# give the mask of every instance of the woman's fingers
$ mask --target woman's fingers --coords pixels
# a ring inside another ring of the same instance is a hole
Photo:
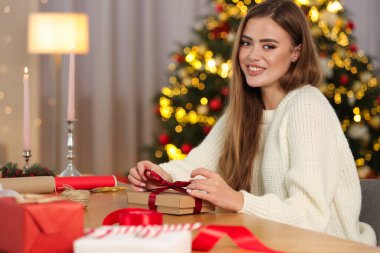
[[[187,188],[187,193],[192,196],[196,198],[198,198],[213,203],[214,201],[213,202],[214,198],[213,195],[206,193],[208,192],[202,191],[194,190]]]
[[[137,180],[141,181],[143,180],[139,173],[140,172],[138,172],[136,167],[130,169],[128,177],[129,176],[130,176],[136,179]]]
[[[150,170],[154,171],[162,177],[168,181],[173,181],[170,175],[164,171],[161,167],[149,161],[141,161],[137,163],[136,167],[132,168],[129,173],[128,178],[131,184],[132,184],[132,188],[136,191],[143,191],[147,189],[153,189],[159,187],[159,185],[156,185],[154,181],[148,179],[145,173],[146,170]]]
[[[145,175],[145,170],[151,170],[151,168],[155,165],[149,161],[140,161],[139,163],[138,161],[136,168],[139,175],[142,179],[144,181],[148,180],[147,179]]]
[[[197,176],[202,176],[206,178],[210,178],[215,176],[219,174],[217,174],[207,169],[203,168],[197,168],[192,171],[191,176],[193,178]]]
[[[191,184],[186,188],[193,189],[209,192],[211,192],[217,190],[220,183],[221,178],[218,174],[206,169],[202,168],[198,168],[198,169],[193,170],[190,177],[199,177],[194,179],[191,179]],[[201,176],[203,178],[198,178]]]
[[[132,185],[132,189],[135,191],[141,192],[146,191],[142,188],[138,187],[134,185]]]
[[[131,184],[132,184],[139,187],[145,187],[146,185],[145,183],[140,180],[142,179],[140,179],[138,174],[135,170],[131,169],[130,174],[129,173],[128,178]]]
[[[187,190],[188,194],[194,197],[202,199],[208,201],[221,208],[228,210],[236,211],[241,209],[244,202],[242,193],[236,191],[230,187],[220,175],[216,173],[203,168],[193,170],[191,176],[196,178],[191,180],[191,184],[187,185]],[[200,175],[203,178],[199,178]]]
[[[209,192],[212,190],[212,185],[213,183],[209,181],[211,180],[205,179],[193,179],[192,181],[191,179],[191,184],[190,184],[185,188],[193,190],[198,190],[202,191]]]

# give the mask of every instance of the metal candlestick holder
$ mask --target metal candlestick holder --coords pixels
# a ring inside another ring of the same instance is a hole
[[[31,150],[24,150],[22,154],[25,160],[25,164],[24,169],[25,170],[30,168],[29,163],[29,159],[31,156]]]
[[[67,157],[68,163],[66,168],[59,176],[63,177],[72,176],[80,176],[80,174],[76,169],[73,163],[74,157],[74,150],[73,152],[74,146],[74,140],[73,136],[74,126],[75,121],[67,121],[68,127],[68,138],[67,142],[68,152]]]

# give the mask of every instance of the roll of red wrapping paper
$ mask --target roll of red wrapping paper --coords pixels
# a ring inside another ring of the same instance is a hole
[[[70,186],[77,190],[88,190],[93,189],[99,187],[115,187],[117,186],[117,182],[116,177],[112,175],[107,175],[109,176],[88,176],[66,177],[55,177],[55,180],[56,190],[64,190],[66,186]]]

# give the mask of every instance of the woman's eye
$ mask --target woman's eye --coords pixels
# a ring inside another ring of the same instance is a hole
[[[241,40],[240,42],[240,46],[250,46],[251,44],[251,43],[247,41]]]
[[[275,46],[271,45],[265,45],[262,47],[266,50],[271,50],[277,48]]]

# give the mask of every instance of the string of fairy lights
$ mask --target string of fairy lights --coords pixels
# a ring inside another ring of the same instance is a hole
[[[378,80],[372,73],[373,67],[369,60],[361,50],[358,51],[355,45],[347,50],[343,48],[350,45],[348,35],[352,34],[352,25],[346,25],[343,19],[335,14],[343,9],[339,1],[332,1],[327,4],[326,10],[330,13],[326,14],[331,15],[329,24],[329,17],[320,13],[317,8],[313,6],[310,10],[309,15],[312,22],[317,24],[325,37],[337,43],[334,47],[335,52],[331,55],[331,59],[328,62],[328,68],[332,69],[335,67],[350,71],[354,76],[358,76],[358,80],[353,81],[349,89],[344,85],[345,81],[341,84],[328,83],[323,85],[321,89],[325,93],[327,97],[333,97],[334,103],[338,105],[342,103],[342,96],[347,96],[348,101],[352,106],[356,100],[360,100],[364,98],[368,89],[378,87]],[[380,113],[379,96],[378,99],[374,100],[372,108],[362,110],[357,106],[353,108],[353,117],[342,120],[342,129],[346,132],[353,122],[359,123],[364,119],[371,126],[376,129],[380,129]],[[371,161],[373,153],[370,149],[360,158],[356,159],[356,165],[359,167],[364,165],[366,161]],[[380,138],[374,141],[372,148],[376,153],[380,148]],[[357,125],[351,129],[366,133],[365,125]],[[358,62],[366,66],[366,70],[360,72],[360,76],[355,62]],[[320,49],[324,50],[326,46],[323,44],[319,44]]]
[[[323,38],[318,41],[317,46],[322,53],[329,49],[325,40],[334,41],[333,52],[328,55],[321,54],[321,64],[326,76],[331,78],[334,67],[343,70],[351,75],[342,74],[338,82],[323,83],[320,90],[337,105],[340,105],[345,98],[352,107],[356,101],[364,99],[368,90],[378,87],[378,80],[373,74],[373,67],[368,57],[349,40],[355,24],[338,14],[345,9],[338,0],[295,0],[296,4],[308,10],[307,16],[311,23],[311,31],[314,38]],[[212,115],[208,115],[207,107],[210,106],[210,99],[205,96],[199,98],[198,104],[188,103],[183,106],[173,106],[173,97],[187,95],[189,87],[193,87],[203,91],[208,84],[204,82],[209,74],[216,74],[223,79],[229,79],[232,74],[230,59],[224,59],[207,48],[207,45],[202,44],[183,48],[183,53],[174,54],[173,61],[169,66],[170,75],[169,80],[170,85],[162,89],[162,95],[159,99],[159,113],[164,122],[174,117],[178,124],[174,127],[175,133],[181,133],[185,123],[195,124],[200,123],[213,127],[217,119]],[[224,24],[231,18],[240,19],[247,13],[251,0],[216,0],[215,5],[218,14],[206,18],[203,29],[208,29],[208,39],[212,40],[218,38],[232,44],[235,35],[233,29],[223,29]],[[362,109],[355,105],[352,110],[352,117],[348,117],[342,120],[342,128],[345,132],[352,130],[355,138],[355,129],[361,132],[365,132],[362,128],[366,126],[363,121],[372,127],[380,130],[380,95],[373,101],[372,108]],[[164,149],[170,159],[183,159],[186,155],[181,148],[169,142],[164,144]],[[372,149],[356,160],[356,164],[359,168],[372,159],[373,152],[380,151],[380,137],[372,144]],[[159,148],[154,154],[158,158],[162,156],[162,152]],[[261,0],[256,0],[255,2],[260,4]],[[187,65],[180,64],[185,61]],[[218,34],[214,32],[218,29]],[[350,81],[351,85],[347,85]]]

